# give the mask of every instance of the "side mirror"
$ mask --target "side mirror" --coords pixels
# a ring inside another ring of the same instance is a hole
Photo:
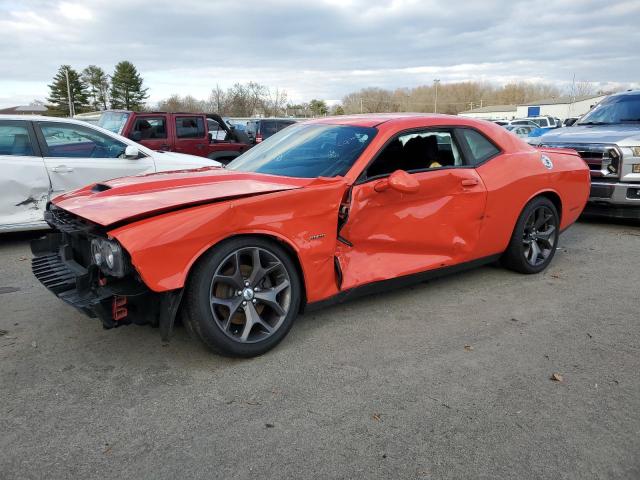
[[[137,147],[132,145],[130,145],[126,147],[124,157],[127,159],[137,159],[139,156],[139,151]]]
[[[420,184],[413,176],[402,170],[396,170],[387,178],[382,180],[375,184],[374,189],[375,191],[380,192],[384,191],[390,188],[401,193],[415,193],[419,190]]]
[[[129,136],[130,139],[137,142],[140,142],[142,138],[142,133],[139,131],[134,131],[136,132],[132,132]]]

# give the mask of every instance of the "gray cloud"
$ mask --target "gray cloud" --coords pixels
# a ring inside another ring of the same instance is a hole
[[[339,0],[304,2],[293,0],[230,1],[158,1],[110,0],[22,1],[0,0],[0,104],[25,97],[46,97],[46,85],[60,64],[68,63],[80,69],[92,62],[110,70],[117,61],[128,58],[139,67],[155,100],[174,92],[203,96],[216,83],[223,85],[252,79],[289,90],[290,96],[304,101],[314,96],[334,99],[363,86],[401,87],[429,83],[436,77],[443,81],[478,80],[501,82],[512,80],[569,82],[574,73],[579,80],[628,84],[640,81],[640,29],[640,1],[557,0],[553,2],[397,0],[393,1]]]

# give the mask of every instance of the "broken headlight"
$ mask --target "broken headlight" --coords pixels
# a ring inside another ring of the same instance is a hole
[[[98,266],[102,272],[108,275],[116,277],[123,277],[126,272],[125,256],[121,247],[117,241],[99,238],[94,238],[91,242],[91,248],[92,262]]]

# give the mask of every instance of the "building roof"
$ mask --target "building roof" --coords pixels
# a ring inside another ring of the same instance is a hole
[[[4,109],[0,109],[0,114],[31,114],[36,113],[34,114],[42,113],[47,111],[46,107],[42,105],[28,105],[26,106],[21,106],[9,107]]]
[[[488,106],[472,109],[460,113],[480,113],[503,112],[514,112],[518,109],[516,105],[494,105]]]
[[[577,96],[573,97],[568,95],[544,99],[526,103],[521,104],[519,105],[526,106],[551,105],[568,104],[599,98],[606,96],[607,95],[598,94],[596,95],[587,95]]]

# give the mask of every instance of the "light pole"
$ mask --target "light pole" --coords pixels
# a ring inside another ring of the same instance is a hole
[[[438,86],[440,82],[440,80],[438,79],[434,79],[435,92],[434,107],[434,113],[437,113],[437,109],[438,91]]]
[[[70,87],[68,70],[69,69],[65,68],[65,73],[67,88],[68,98],[69,114],[70,118],[73,118],[74,114],[74,109],[71,97],[71,91]]]

